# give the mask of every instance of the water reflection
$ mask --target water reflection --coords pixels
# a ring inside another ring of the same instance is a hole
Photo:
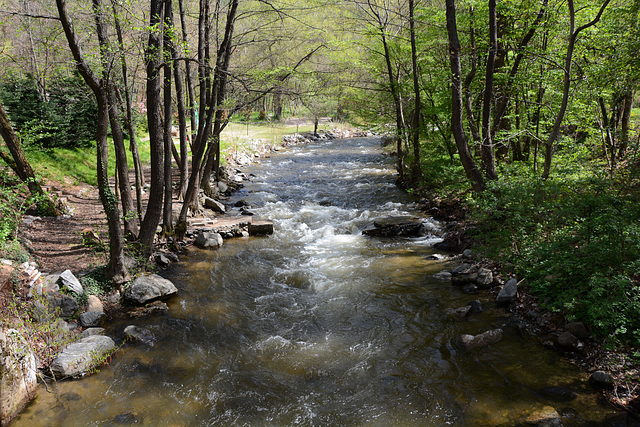
[[[257,177],[228,202],[245,199],[259,216],[274,219],[276,232],[272,237],[229,239],[219,251],[193,251],[163,275],[174,281],[180,291],[166,314],[115,324],[107,332],[118,339],[129,322],[150,329],[158,339],[155,347],[126,343],[110,365],[86,380],[57,383],[54,394],[43,391],[15,425],[111,425],[129,415],[145,425],[248,425],[253,426],[314,425],[374,426],[509,425],[548,405],[561,414],[566,425],[601,420],[610,410],[599,405],[579,372],[540,346],[506,328],[504,342],[472,352],[461,351],[455,343],[459,333],[476,333],[503,326],[503,311],[492,304],[490,295],[483,297],[485,311],[460,322],[446,317],[445,309],[466,305],[472,297],[429,277],[444,268],[447,262],[426,260],[436,236],[414,239],[377,239],[364,237],[359,231],[370,220],[384,216],[416,214],[411,198],[393,186],[392,160],[380,155],[375,138],[334,142],[293,149],[268,159],[249,170]],[[576,397],[562,403],[542,390],[558,385],[574,392]],[[74,400],[64,400],[63,395],[79,396]]]

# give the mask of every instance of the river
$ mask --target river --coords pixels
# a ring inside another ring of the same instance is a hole
[[[288,149],[246,169],[252,179],[228,201],[246,200],[258,216],[275,221],[273,236],[230,239],[218,251],[191,250],[179,263],[160,273],[174,282],[180,291],[164,314],[112,324],[106,333],[123,343],[122,331],[128,323],[147,328],[158,338],[155,346],[126,342],[109,365],[87,378],[49,385],[15,422],[15,426],[65,426],[112,425],[132,421],[145,425],[287,426],[376,426],[509,425],[526,420],[534,411],[556,409],[566,426],[600,421],[614,411],[604,406],[586,384],[585,375],[530,337],[523,337],[507,326],[503,342],[468,352],[455,343],[462,332],[474,334],[505,325],[508,313],[494,305],[491,295],[471,296],[430,276],[448,266],[447,262],[427,260],[438,237],[439,224],[425,217],[424,222],[434,233],[422,238],[369,238],[359,231],[373,219],[396,215],[419,215],[412,198],[394,186],[393,158],[383,155],[377,138],[361,138],[326,142]],[[485,311],[458,322],[445,316],[446,309],[459,307],[478,297],[484,302]],[[560,398],[548,390],[560,390],[571,398]]]

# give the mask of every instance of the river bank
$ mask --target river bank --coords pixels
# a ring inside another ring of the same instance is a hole
[[[323,231],[316,237],[320,240],[311,247],[314,251],[321,251],[318,253],[324,257],[328,257],[330,252],[324,252],[326,249],[327,251],[334,245],[340,245],[341,248],[344,244],[344,247],[342,250],[348,251],[346,252],[352,255],[364,249],[360,246],[363,242],[357,241],[359,242],[351,241],[351,240],[342,242],[343,239],[348,239],[348,234],[346,235],[341,234],[327,233],[328,229],[327,231]],[[283,279],[286,284],[294,289],[305,289],[309,282],[309,278],[306,277],[306,273],[304,274],[300,273],[296,273],[297,268],[294,267],[292,271],[293,276],[286,275],[284,279]],[[335,214],[340,212],[340,208],[336,206],[332,206],[331,199],[329,195],[332,192],[327,192],[326,189],[322,192],[324,199],[320,198],[319,200],[327,206],[320,205],[319,208],[324,212],[323,215],[331,215],[335,216]],[[224,305],[215,304],[215,315],[212,313],[213,318],[219,317],[220,313],[227,313],[228,316],[231,312]],[[187,324],[191,324],[192,320],[188,320],[195,316],[201,316],[201,314],[197,314],[194,312],[188,312],[190,314],[182,319],[175,319],[181,323],[187,321]],[[238,319],[229,319],[230,323],[225,322],[225,324],[235,330],[238,323]],[[450,363],[443,359],[439,364],[438,373],[441,370],[446,370],[445,367]],[[150,369],[155,372],[159,368],[154,368],[153,365],[147,367],[148,363],[144,363],[141,365],[143,370]],[[406,261],[402,261],[400,257],[396,258],[393,258],[394,262],[403,262],[400,265],[404,267],[408,265]],[[295,367],[297,363],[295,359],[287,359],[287,363]],[[410,258],[407,261],[416,262],[424,262],[418,260],[415,255]],[[237,285],[240,285],[240,287],[245,286],[245,282],[236,278],[234,280],[238,281]],[[403,291],[399,288],[394,290],[393,294],[402,295]],[[173,305],[172,310],[180,311],[181,304]],[[456,296],[452,296],[454,301],[458,301],[461,298],[466,298],[463,296]],[[443,348],[436,347],[431,350],[435,351],[447,351]],[[328,259],[320,258],[320,260],[323,263],[331,261],[331,258]],[[433,355],[429,356],[425,355],[426,359],[424,359],[428,362],[433,358]],[[364,318],[356,316],[355,319],[358,319],[358,322],[365,320],[368,316]],[[239,248],[245,247],[241,239],[238,243]],[[209,263],[205,264],[198,264],[200,269],[205,265],[209,265]],[[321,373],[317,373],[313,375],[320,375],[318,378],[322,379],[323,377]],[[324,233],[326,236],[329,240],[328,239],[325,243],[323,239]],[[295,343],[286,344],[285,342],[285,347],[292,345],[295,347]],[[453,326],[446,322],[447,328],[451,328]],[[275,353],[270,357],[276,356],[280,357],[279,353]],[[160,321],[165,315],[160,312],[160,313]],[[389,379],[384,379],[387,388]],[[157,329],[153,329],[154,325],[151,323],[151,329],[157,332]],[[409,345],[408,344],[407,350],[414,347],[413,345]],[[390,206],[385,209],[390,210],[394,205],[390,205]],[[459,329],[461,325],[456,325],[455,330]],[[431,349],[431,345],[427,344],[426,348]],[[391,376],[390,378],[395,378],[394,375],[401,375],[397,373]],[[251,280],[257,280],[259,279],[253,276]],[[226,337],[227,333],[223,333],[221,329],[220,332]],[[177,286],[181,289],[188,289],[185,287]],[[331,347],[332,349],[336,350],[340,347]],[[442,307],[442,311],[444,312],[447,307]],[[302,225],[307,224],[304,221],[299,224]],[[302,209],[309,214],[308,209]],[[358,246],[352,248],[352,246],[357,243]],[[260,272],[257,273],[264,277],[264,273],[260,274]],[[425,285],[416,285],[418,288]],[[456,291],[451,291],[452,294],[456,294]],[[182,310],[188,310],[188,305],[187,308],[182,308]],[[323,245],[329,245],[325,249]],[[384,242],[382,242],[382,247],[384,247]],[[296,321],[300,321],[300,319],[296,318]],[[239,252],[247,251],[244,249]],[[266,248],[263,247],[262,250],[264,251]],[[399,251],[399,249],[395,249],[394,251]],[[202,273],[195,273],[194,271],[194,275]],[[356,286],[362,286],[360,283]],[[327,267],[332,264],[330,262]],[[281,275],[285,273],[277,273]],[[224,286],[221,290],[225,290]],[[232,304],[228,302],[224,304]],[[265,313],[269,313],[268,309]],[[402,337],[401,333],[398,337]],[[265,356],[269,356],[268,352]],[[237,309],[241,308],[238,305]],[[435,368],[432,365],[431,369]],[[131,348],[129,352],[133,351]],[[189,286],[195,285],[194,283]],[[258,299],[258,296],[254,297]],[[286,336],[282,337],[286,339]],[[421,339],[427,339],[425,337]],[[300,341],[303,338],[299,338]],[[179,339],[178,342],[182,342]],[[265,343],[260,345],[266,345]],[[256,351],[254,348],[252,351]],[[342,356],[348,356],[347,354]],[[404,277],[402,280],[405,281]],[[451,305],[454,306],[453,302]],[[148,326],[146,325],[140,325],[143,326]],[[298,369],[303,369],[301,368],[295,368]],[[323,275],[327,274],[325,272]],[[319,289],[324,289],[323,287]],[[438,311],[440,309],[438,306]],[[270,340],[266,342],[271,342]],[[353,357],[352,355],[348,357]],[[312,237],[310,236],[305,238]],[[311,377],[316,378],[315,376]],[[298,229],[294,227],[296,230]],[[233,250],[230,252],[234,252]],[[376,317],[374,316],[372,319]],[[130,356],[124,357],[126,358]],[[320,229],[323,230],[324,228]],[[318,260],[315,261],[318,262]],[[180,277],[180,275],[177,276]],[[400,293],[397,292],[400,291]],[[144,321],[147,322],[147,320]],[[162,372],[162,370],[159,371]]]
[[[554,312],[543,308],[539,297],[532,293],[528,286],[526,277],[518,277],[500,261],[488,258],[480,252],[482,244],[475,239],[473,231],[478,225],[468,219],[472,217],[471,208],[459,197],[443,197],[428,193],[419,195],[421,210],[446,223],[448,228],[439,247],[458,253],[466,251],[473,253],[474,262],[477,266],[491,269],[497,276],[514,277],[523,285],[518,287],[518,297],[506,309],[510,314],[509,323],[519,330],[522,335],[533,337],[544,346],[556,351],[592,378],[596,372],[598,377],[603,379],[602,384],[595,381],[593,385],[611,405],[628,413],[628,419],[621,415],[619,425],[640,425],[640,366],[638,362],[638,349],[631,346],[607,344],[604,339],[593,334],[580,321],[576,330],[576,323],[570,321],[560,312]]]

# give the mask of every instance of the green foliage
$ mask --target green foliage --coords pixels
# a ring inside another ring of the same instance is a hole
[[[84,290],[85,297],[89,295],[102,296],[106,295],[112,288],[112,281],[108,277],[106,267],[101,267],[93,270],[87,274],[79,278]]]
[[[525,169],[513,169],[510,177],[488,183],[487,191],[474,200],[474,219],[478,223],[477,235],[489,256],[511,264],[518,274],[528,279],[532,291],[540,297],[547,308],[563,312],[570,318],[586,321],[597,332],[612,339],[640,344],[640,268],[640,205],[635,195],[621,192],[611,180],[600,178],[594,173],[561,174],[561,178],[542,180]]]
[[[2,170],[0,170],[0,216],[2,219],[0,222],[0,245],[3,245],[9,241],[15,239],[18,226],[26,206],[27,206],[25,196],[20,193],[25,191],[25,185],[8,175]]]
[[[11,119],[13,126],[23,140],[25,145],[35,145],[47,148],[56,147],[74,147],[85,146],[95,139],[97,116],[97,105],[95,99],[78,74],[73,74],[67,77],[58,76],[51,79],[45,93],[39,89],[35,80],[30,76],[22,78],[15,76],[5,80],[0,85],[0,97]]]
[[[10,315],[6,320],[11,327],[17,330],[26,341],[27,348],[31,350],[42,365],[48,366],[63,347],[74,340],[74,336],[58,319],[58,313],[43,296],[38,296],[34,301],[26,302],[14,297],[9,303],[9,309]]]

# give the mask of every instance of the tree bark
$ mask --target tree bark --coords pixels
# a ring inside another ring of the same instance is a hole
[[[135,124],[133,118],[133,108],[131,98],[131,92],[128,80],[128,71],[126,59],[124,51],[124,42],[116,5],[116,0],[112,0],[112,6],[114,21],[119,47],[121,68],[126,107],[125,123],[129,137],[129,148],[133,159],[135,175],[136,205],[138,220],[141,223],[143,214],[142,203],[142,189],[145,183],[140,156],[136,139],[136,133]]]
[[[103,11],[99,2],[94,2],[94,16],[99,43],[102,68],[102,78],[105,83],[107,92],[107,100],[109,108],[108,112],[116,160],[117,189],[119,190],[123,212],[124,224],[124,234],[126,238],[133,241],[137,238],[138,228],[136,222],[136,215],[129,183],[129,171],[127,163],[126,150],[124,143],[124,135],[120,123],[115,85],[110,79],[111,49],[106,30],[103,17]]]
[[[421,104],[420,91],[417,58],[416,38],[415,31],[414,4],[414,0],[409,0],[410,26],[410,40],[412,55],[412,69],[414,92],[414,109],[412,134],[413,150],[413,156],[412,179],[417,183],[420,179],[422,175],[420,161],[420,142],[419,142],[421,118]]]
[[[161,83],[160,68],[163,60],[162,49],[163,0],[151,0],[148,46],[146,54],[147,84],[147,117],[150,137],[151,179],[151,185],[146,212],[140,228],[139,244],[141,252],[144,257],[150,256],[153,248],[153,242],[162,213],[164,185],[163,131],[161,117]]]
[[[97,176],[99,193],[107,218],[109,231],[110,251],[110,259],[108,269],[109,278],[116,284],[122,284],[127,279],[127,272],[124,262],[124,241],[119,219],[120,217],[117,200],[114,196],[109,186],[107,171],[108,155],[108,147],[107,136],[109,119],[107,95],[107,88],[104,81],[100,80],[92,71],[85,60],[72,24],[67,11],[65,0],[55,0],[63,29],[78,70],[85,82],[89,86],[96,98],[98,106],[98,113],[96,139],[97,149]],[[93,0],[94,11],[100,9],[100,0]]]
[[[489,0],[489,24],[490,46],[486,67],[485,86],[483,98],[482,131],[482,142],[481,149],[482,165],[486,179],[492,180],[497,179],[497,175],[495,167],[495,158],[493,148],[493,141],[491,129],[491,109],[493,97],[493,92],[494,72],[497,52],[498,48],[497,27],[496,0]]]
[[[172,42],[170,33],[173,27],[172,8],[172,0],[164,0],[164,23],[163,48],[166,55],[171,54],[171,60],[165,56],[163,68],[164,83],[163,87],[164,101],[164,164],[164,193],[163,216],[163,235],[167,238],[173,234],[173,224],[172,201],[173,194],[172,177],[172,153],[175,149],[172,136],[172,63],[175,64],[175,50]],[[182,152],[181,156],[177,156],[176,163],[181,165],[181,157],[187,153]]]
[[[599,21],[604,11],[610,2],[610,0],[605,0],[597,15],[593,20],[575,30],[575,12],[573,0],[568,0],[568,5],[570,21],[569,38],[565,59],[563,86],[563,95],[560,108],[555,120],[553,128],[546,141],[545,146],[545,158],[542,178],[546,179],[550,176],[550,172],[553,153],[553,146],[559,136],[560,130],[568,104],[571,84],[571,75],[572,59],[576,41],[578,36],[581,31],[594,25]]]
[[[19,139],[15,133],[13,128],[1,102],[0,103],[0,133],[11,155],[11,158],[3,158],[9,165],[23,182],[25,182],[31,194],[35,199],[38,211],[47,216],[57,216],[60,212],[52,201],[42,188],[36,178],[33,170],[26,157]]]
[[[475,191],[479,192],[483,191],[485,186],[483,177],[471,155],[463,126],[462,84],[461,77],[460,46],[458,37],[455,6],[454,0],[446,0],[446,15],[449,44],[450,63],[452,78],[452,130],[462,165]]]

